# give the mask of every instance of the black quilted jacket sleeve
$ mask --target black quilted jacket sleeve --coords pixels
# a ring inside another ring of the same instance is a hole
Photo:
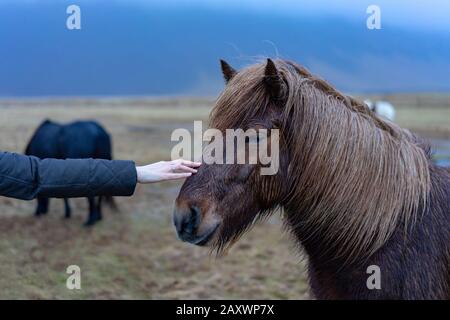
[[[86,159],[71,159],[65,160],[47,159],[41,160],[35,157],[22,155],[0,151],[0,196],[29,200],[38,196],[62,198],[96,196],[106,195],[111,196],[128,196],[133,195],[137,181],[137,175],[134,162],[130,161]]]

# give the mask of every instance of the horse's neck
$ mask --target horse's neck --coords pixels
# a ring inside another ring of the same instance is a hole
[[[286,212],[287,222],[288,227],[291,229],[291,232],[304,249],[310,259],[316,261],[321,265],[328,265],[331,261],[333,265],[339,261],[343,264],[346,258],[342,256],[342,261],[336,258],[334,246],[339,248],[340,244],[338,240],[331,245],[324,240],[323,234],[327,231],[325,227],[311,224],[311,221],[302,216],[302,212],[299,212],[298,208],[291,207],[289,208],[285,208]]]

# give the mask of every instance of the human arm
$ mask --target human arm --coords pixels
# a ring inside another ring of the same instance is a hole
[[[62,198],[98,196],[131,196],[134,192],[137,183],[152,183],[161,181],[186,178],[198,170],[194,169],[201,164],[183,160],[163,161],[148,165],[136,167],[134,161],[122,160],[76,159],[59,160],[55,159],[45,159],[41,160],[35,157],[0,151],[0,196],[4,196],[26,200],[30,200],[38,196]]]

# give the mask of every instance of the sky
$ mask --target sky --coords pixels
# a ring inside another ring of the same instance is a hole
[[[450,1],[446,0],[434,0],[430,1],[416,0],[341,0],[337,1],[329,0],[318,0],[314,1],[310,0],[197,0],[167,0],[163,1],[147,0],[139,0],[135,2],[145,6],[175,7],[196,5],[218,9],[237,10],[246,10],[268,12],[276,12],[291,15],[336,15],[356,20],[358,16],[365,16],[365,11],[369,5],[378,5],[381,9],[382,16],[386,23],[390,25],[399,26],[407,28],[433,30],[439,32],[450,32]],[[113,0],[119,3],[128,3],[131,1],[123,0]]]
[[[225,8],[258,10],[274,12],[275,11],[287,12],[295,14],[328,13],[350,16],[357,14],[366,9],[369,5],[374,4],[386,9],[384,13],[391,23],[403,25],[414,25],[422,27],[429,27],[435,25],[450,30],[450,21],[449,17],[450,9],[450,2],[447,0],[435,0],[431,1],[415,0],[341,0],[337,1],[329,0],[253,0],[73,0],[69,1],[59,0],[0,0],[0,5],[21,4],[25,6],[35,4],[63,2],[74,4],[85,4],[90,3],[99,4],[103,3],[129,5],[140,5],[153,7],[157,6],[164,7],[173,7],[199,5],[198,6],[224,9]]]
[[[268,56],[287,58],[302,64],[340,89],[349,92],[435,92],[450,91],[450,0],[418,1],[390,1],[342,0],[338,1],[262,0],[164,0],[0,0],[0,96],[84,96],[99,95],[116,96],[139,95],[216,95],[223,87],[223,80],[218,69],[218,59],[225,58],[238,68]],[[75,3],[81,7],[81,30],[66,30],[66,7]],[[366,26],[367,6],[377,4],[381,11],[381,30],[368,30]]]
[[[221,10],[248,10],[254,12],[278,13],[297,16],[312,15],[336,15],[356,20],[358,16],[365,15],[366,8],[370,5],[378,5],[382,10],[383,19],[390,25],[406,28],[421,29],[450,33],[450,0],[434,0],[430,1],[416,0],[317,0],[201,0],[69,0],[0,0],[0,6],[18,5],[23,7],[46,4],[62,3],[84,5],[105,5],[138,6],[150,8],[170,8],[191,7],[195,6]]]

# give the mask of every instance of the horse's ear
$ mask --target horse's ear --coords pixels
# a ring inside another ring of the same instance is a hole
[[[265,75],[264,80],[267,88],[274,99],[278,99],[282,96],[283,84],[283,80],[281,75],[277,69],[275,63],[269,58],[268,60],[267,58],[267,63],[265,69]]]
[[[220,60],[221,67],[226,83],[228,83],[233,77],[237,72],[234,68],[229,65],[226,61],[222,60]]]

